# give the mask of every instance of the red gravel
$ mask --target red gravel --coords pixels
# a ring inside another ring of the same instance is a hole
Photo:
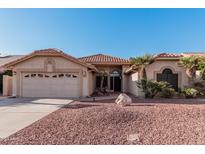
[[[75,102],[65,107],[58,110],[7,138],[0,141],[1,144],[205,144],[205,103],[195,100],[145,100],[135,99],[133,104],[130,106],[122,108],[113,103],[115,100],[108,100],[94,103],[88,102]],[[139,140],[132,142],[128,141],[126,137],[130,134],[136,134],[139,138]]]

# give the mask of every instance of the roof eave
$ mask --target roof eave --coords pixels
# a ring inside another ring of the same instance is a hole
[[[93,65],[131,65],[131,63],[123,63],[109,62],[86,62]]]
[[[155,59],[156,61],[160,61],[167,60],[165,61],[170,60],[174,60],[175,61],[180,59],[182,57],[156,57]]]

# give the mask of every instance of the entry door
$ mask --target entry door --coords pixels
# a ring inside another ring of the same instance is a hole
[[[114,77],[114,91],[121,91],[121,78],[119,77]]]
[[[121,91],[121,77],[117,76],[113,76],[115,77],[110,77],[110,89],[116,91]]]

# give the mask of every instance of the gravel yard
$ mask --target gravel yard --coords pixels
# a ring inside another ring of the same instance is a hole
[[[205,103],[201,100],[157,100],[146,100],[134,99],[134,103],[130,106],[122,108],[113,103],[115,100],[108,100],[92,103],[94,102],[75,102],[60,109],[54,112],[40,120],[25,128],[7,138],[0,141],[1,144],[205,144]]]

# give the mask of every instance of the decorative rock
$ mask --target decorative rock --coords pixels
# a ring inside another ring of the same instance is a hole
[[[127,95],[124,93],[123,93],[118,96],[118,97],[115,101],[115,103],[123,107],[124,106],[130,105],[132,103],[132,99]]]
[[[128,142],[130,142],[132,144],[136,144],[140,142],[139,135],[140,134],[129,134],[127,137]]]

